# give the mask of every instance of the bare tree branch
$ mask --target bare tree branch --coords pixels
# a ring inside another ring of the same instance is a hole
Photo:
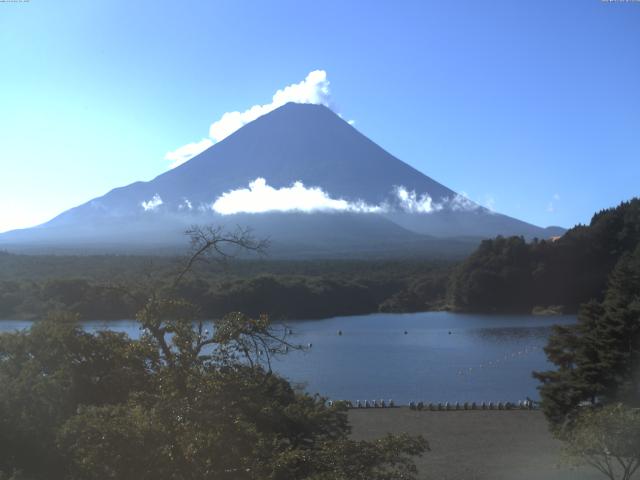
[[[190,272],[197,261],[212,252],[216,253],[217,259],[227,260],[231,258],[235,258],[240,252],[254,252],[260,255],[264,255],[269,244],[267,239],[258,240],[252,234],[251,229],[247,228],[237,227],[235,231],[231,232],[226,232],[220,227],[194,225],[184,233],[191,238],[191,253],[184,266],[173,281],[172,288],[176,288],[182,280],[185,275]]]

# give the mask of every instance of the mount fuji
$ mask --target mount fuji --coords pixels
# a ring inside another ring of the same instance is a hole
[[[253,121],[188,161],[148,182],[138,182],[119,188],[62,213],[48,222],[33,228],[17,230],[0,235],[0,247],[10,250],[107,252],[118,251],[158,251],[185,248],[186,241],[182,232],[192,224],[213,224],[228,228],[239,226],[250,227],[257,238],[270,237],[274,255],[297,257],[327,257],[423,254],[437,256],[443,253],[462,255],[473,249],[481,238],[505,235],[546,238],[564,233],[560,227],[542,228],[489,210],[460,195],[398,159],[370,140],[328,108],[320,105],[289,103]]]

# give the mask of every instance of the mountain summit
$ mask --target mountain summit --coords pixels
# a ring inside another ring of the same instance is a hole
[[[390,154],[363,135],[328,108],[318,105],[289,103],[255,120],[185,163],[147,182],[138,182],[122,187],[65,212],[41,226],[0,235],[0,245],[27,245],[102,248],[143,245],[171,246],[185,243],[179,235],[185,226],[197,223],[251,226],[257,236],[270,236],[276,246],[294,245],[306,251],[325,249],[328,255],[335,248],[348,250],[376,246],[392,249],[406,242],[418,245],[429,237],[484,237],[515,234],[542,238],[557,234],[559,229],[543,229],[485,209],[423,174]]]

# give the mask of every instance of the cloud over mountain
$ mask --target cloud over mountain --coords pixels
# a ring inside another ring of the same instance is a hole
[[[187,144],[165,154],[165,159],[171,161],[170,168],[175,168],[233,133],[248,123],[290,102],[302,104],[310,104],[323,105],[329,107],[331,102],[330,83],[325,70],[314,70],[308,74],[304,80],[298,83],[289,85],[275,92],[270,103],[259,105],[255,105],[244,111],[225,112],[220,119],[211,124],[209,131],[209,137],[197,142]]]
[[[343,199],[337,199],[333,198],[319,187],[306,187],[301,181],[296,181],[289,187],[275,188],[267,184],[265,178],[257,178],[249,183],[249,187],[229,191],[224,193],[214,201],[211,206],[212,210],[219,214],[256,213],[297,211],[301,212],[330,211],[373,213],[384,211],[382,206],[369,205],[363,202],[349,202]]]
[[[440,202],[435,202],[429,194],[425,193],[419,194],[402,186],[395,186],[389,194],[388,200],[375,205],[369,204],[361,200],[353,202],[338,198],[334,198],[320,187],[306,187],[302,181],[294,181],[290,187],[275,188],[269,185],[265,178],[259,177],[249,183],[248,188],[240,188],[227,191],[218,197],[211,205],[211,210],[222,215],[245,213],[288,212],[292,211],[303,212],[332,211],[362,213],[386,213],[397,211],[408,213],[428,214],[441,211],[446,208],[455,211],[470,211],[481,207],[462,195],[444,199]]]
[[[394,189],[394,193],[397,198],[397,201],[401,209],[410,213],[430,213],[434,211],[442,210],[444,204],[433,202],[433,199],[427,194],[418,195],[415,191],[409,191],[403,186],[396,186]]]
[[[178,166],[192,158],[213,145],[213,141],[209,138],[205,138],[200,141],[187,144],[175,150],[165,154],[165,159],[172,162],[169,168],[174,168]]]
[[[146,211],[153,211],[155,210],[164,203],[160,195],[156,194],[150,199],[151,200],[141,202],[141,204],[142,208]]]

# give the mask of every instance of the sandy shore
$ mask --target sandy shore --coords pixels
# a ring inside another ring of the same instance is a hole
[[[604,478],[601,474],[588,468],[576,470],[560,465],[561,460],[560,451],[561,443],[554,439],[549,432],[543,414],[538,411],[453,411],[445,412],[413,411],[406,407],[390,409],[354,409],[349,412],[349,417],[353,430],[353,437],[357,439],[370,439],[390,433],[422,434],[428,441],[432,450],[417,460],[421,479],[456,480],[595,480]]]

